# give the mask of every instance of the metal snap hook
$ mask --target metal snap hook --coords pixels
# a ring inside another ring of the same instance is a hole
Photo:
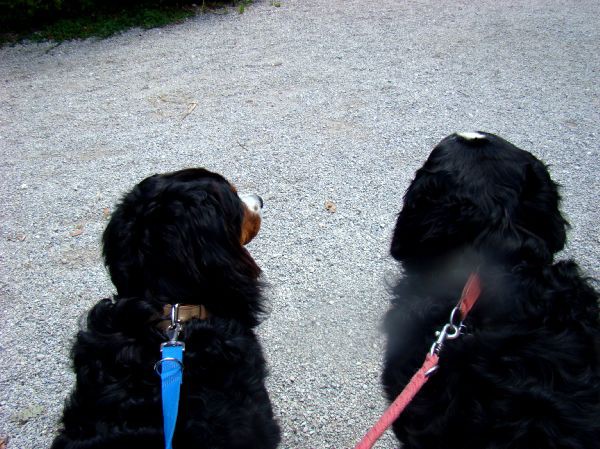
[[[446,339],[450,340],[458,338],[460,335],[460,327],[456,325],[452,324],[447,324],[449,331],[446,332]]]
[[[170,342],[176,342],[182,329],[182,327],[179,323],[175,323],[177,324],[168,327],[166,331],[167,337],[168,337]]]
[[[182,326],[181,322],[179,319],[179,310],[180,304],[178,303],[171,306],[171,323],[167,329],[166,332],[170,342],[174,342],[178,339],[180,332],[181,334]]]
[[[179,317],[179,309],[180,305],[181,304],[177,303],[171,307],[171,325],[173,328],[176,324],[180,324]]]
[[[460,326],[448,323],[443,326],[442,331],[437,331],[435,334],[437,338],[430,348],[430,353],[431,355],[435,354],[439,355],[443,345],[446,340],[450,340],[458,338],[460,336],[461,332]]]
[[[461,311],[459,307],[454,307],[450,315],[450,318],[449,323],[459,328],[462,324],[462,315]]]

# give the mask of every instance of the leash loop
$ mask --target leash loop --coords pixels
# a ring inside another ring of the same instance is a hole
[[[178,358],[172,357],[165,357],[155,363],[154,367],[154,371],[158,374],[157,375],[161,376],[162,372],[162,364],[165,362],[174,362],[178,364],[183,371],[183,364]]]

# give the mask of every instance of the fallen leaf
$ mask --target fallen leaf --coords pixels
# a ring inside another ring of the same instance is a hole
[[[69,234],[73,237],[75,237],[81,235],[83,232],[83,226],[82,224],[78,224],[74,230]]]
[[[8,441],[9,440],[8,436],[4,437],[0,437],[0,449],[7,449]]]
[[[336,205],[332,201],[328,200],[326,201],[325,202],[325,208],[328,212],[333,213],[335,213],[337,209]]]
[[[26,235],[22,233],[20,233],[16,235],[16,238],[17,240],[22,242],[23,241],[26,239]],[[0,448],[1,449],[1,446]]]
[[[104,207],[102,211],[104,219],[107,220],[110,218],[111,213],[109,208],[108,207]]]

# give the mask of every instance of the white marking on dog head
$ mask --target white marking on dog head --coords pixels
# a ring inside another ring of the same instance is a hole
[[[483,134],[478,132],[460,132],[456,134],[460,137],[461,137],[466,140],[470,140],[485,139],[486,135]]]
[[[263,201],[261,197],[257,195],[253,194],[240,194],[239,197],[243,201],[250,211],[260,214],[262,210],[263,206]]]

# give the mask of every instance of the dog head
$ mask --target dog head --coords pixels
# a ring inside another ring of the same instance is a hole
[[[508,262],[523,260],[549,261],[565,244],[567,223],[558,209],[560,199],[556,185],[551,179],[545,165],[531,154],[492,134],[480,132],[453,134],[442,140],[434,149],[406,192],[402,209],[398,217],[391,246],[391,255],[408,267],[432,262],[436,257],[441,258],[457,252],[471,249]]]
[[[211,311],[254,323],[260,308],[258,302],[260,269],[244,247],[258,232],[261,222],[262,199],[255,195],[238,196],[235,187],[219,175],[199,168],[152,176],[142,181],[125,195],[113,214],[103,236],[103,252],[106,266],[120,297],[146,297],[169,303],[204,304]]]

